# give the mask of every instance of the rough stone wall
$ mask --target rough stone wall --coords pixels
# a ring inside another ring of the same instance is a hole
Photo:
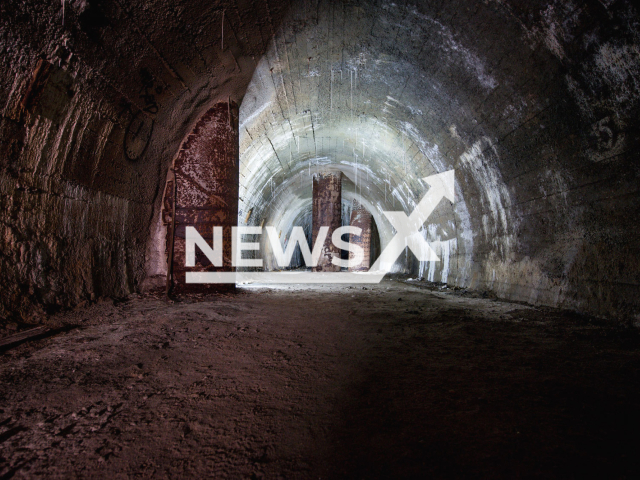
[[[162,194],[167,171],[182,141],[212,104],[222,100],[240,100],[266,45],[286,10],[287,1],[270,6],[262,2],[181,2],[158,0],[134,3],[117,0],[73,0],[45,2],[38,0],[9,0],[0,2],[0,258],[0,319],[13,318],[36,323],[38,312],[68,307],[104,296],[121,297],[141,289],[146,279],[165,273],[164,250],[156,249]]]
[[[17,317],[29,321],[43,306],[49,311],[106,295],[120,297],[132,292],[144,277],[144,251],[148,234],[146,226],[152,213],[155,183],[144,177],[148,166],[125,159],[122,147],[127,124],[132,117],[131,112],[118,111],[116,102],[96,101],[108,95],[99,96],[81,64],[67,61],[51,51],[48,56],[51,72],[38,95],[30,95],[29,87],[40,80],[31,74],[42,60],[34,52],[21,45],[26,52],[7,51],[9,78],[13,83],[0,120],[0,230],[0,262],[2,298],[0,305],[0,317]]]

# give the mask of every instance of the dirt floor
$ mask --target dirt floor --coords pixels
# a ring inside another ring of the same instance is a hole
[[[233,295],[172,303],[150,296],[118,302],[105,301],[51,318],[51,323],[74,325],[73,330],[12,348],[0,355],[0,478],[123,478],[127,477],[198,478],[637,478],[640,474],[640,341],[637,330],[550,309],[541,309],[386,280],[374,287],[250,288]]]

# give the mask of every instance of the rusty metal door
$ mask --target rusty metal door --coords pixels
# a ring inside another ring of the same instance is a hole
[[[174,163],[175,187],[170,179],[167,183],[163,208],[163,219],[167,225],[167,253],[171,261],[171,288],[174,293],[205,293],[233,290],[235,285],[219,285],[185,284],[186,271],[233,271],[231,259],[232,251],[231,237],[232,227],[237,226],[239,183],[238,105],[233,102],[223,102],[217,104],[205,113],[183,144]],[[215,267],[201,251],[196,247],[196,267],[185,268],[185,232],[187,226],[193,226],[204,239],[211,244],[213,240],[213,226],[223,226],[223,267]],[[174,197],[175,191],[175,228],[171,228]]]

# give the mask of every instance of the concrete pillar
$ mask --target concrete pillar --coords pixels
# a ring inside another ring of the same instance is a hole
[[[313,180],[313,209],[312,248],[315,243],[320,227],[325,226],[329,226],[329,231],[325,240],[321,255],[317,266],[313,271],[340,271],[340,267],[331,263],[334,255],[339,259],[341,254],[340,250],[332,244],[332,232],[342,226],[341,198],[342,176],[342,172],[331,173],[323,173],[314,175]]]
[[[358,245],[364,250],[364,259],[360,265],[353,267],[349,267],[349,271],[368,271],[370,267],[371,246],[372,228],[372,214],[362,205],[358,201],[354,199],[350,222],[350,226],[361,228],[361,235],[355,235],[351,234],[349,241],[352,244]],[[352,261],[354,254],[350,250],[349,255]]]
[[[173,256],[173,292],[178,293],[204,293],[234,290],[236,285],[214,285],[185,284],[185,271],[233,271],[231,250],[232,227],[237,226],[239,185],[239,160],[238,107],[235,102],[220,102],[205,113],[181,147],[174,165],[176,188],[175,234]],[[193,226],[207,242],[212,243],[214,226],[223,226],[223,267],[214,267],[200,249],[196,247],[196,266],[187,268],[185,264],[185,226]],[[169,226],[168,236],[171,230]]]

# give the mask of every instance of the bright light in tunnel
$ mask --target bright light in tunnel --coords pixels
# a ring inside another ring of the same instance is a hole
[[[329,125],[314,122],[322,115],[308,112],[287,119],[272,131],[254,135],[250,131],[264,125],[274,113],[268,107],[275,103],[270,99],[252,111],[242,105],[240,117],[247,116],[241,133],[240,210],[239,223],[246,220],[245,212],[251,210],[250,224],[274,226],[284,238],[311,207],[313,176],[321,172],[340,172],[344,175],[342,199],[348,202],[356,200],[371,212],[378,227],[381,245],[388,245],[396,232],[383,211],[400,211],[410,214],[429,187],[422,179],[437,172],[447,164],[436,146],[417,138],[417,132],[411,125],[403,124],[401,129],[390,126],[374,117],[359,117],[357,124],[345,119],[336,119]],[[440,242],[444,238],[449,249],[454,231],[450,231],[448,239],[443,232],[432,229],[423,231],[423,238]],[[275,268],[269,245],[263,241],[262,255],[265,260],[265,269]],[[407,270],[408,253],[391,271]]]
[[[307,46],[285,37],[283,31],[273,37],[267,52],[259,61],[240,108],[240,162],[239,225],[274,226],[285,244],[294,226],[310,224],[313,176],[322,173],[339,172],[343,175],[342,194],[344,202],[358,201],[371,213],[377,226],[381,250],[393,240],[396,230],[383,212],[399,211],[409,216],[430,188],[423,178],[456,168],[456,203],[439,206],[419,233],[432,247],[441,261],[435,263],[418,259],[408,247],[391,268],[392,272],[414,273],[429,280],[467,284],[471,281],[475,235],[467,203],[469,198],[481,203],[487,213],[478,221],[484,225],[484,241],[498,243],[502,260],[509,257],[512,240],[506,237],[501,215],[510,199],[497,172],[490,148],[466,144],[466,132],[473,123],[473,115],[459,108],[446,87],[421,65],[410,59],[360,43],[356,32],[348,32],[343,41],[350,46],[336,58],[330,44],[317,43],[312,54],[305,54]],[[487,75],[480,59],[460,46],[447,30],[425,18],[426,23],[415,31],[416,38],[433,34],[440,37],[457,61],[469,68],[480,88],[489,91],[496,87],[496,81]],[[297,38],[320,38],[332,28],[326,17],[306,26]],[[266,270],[278,269],[268,242],[262,241],[260,253]]]
[[[186,283],[233,283],[251,280],[256,277],[264,283],[379,283],[385,275],[391,271],[396,261],[406,248],[410,249],[420,262],[439,262],[440,258],[422,236],[420,230],[444,198],[455,202],[455,190],[454,169],[446,172],[432,175],[423,179],[430,187],[409,216],[401,211],[387,211],[383,212],[394,228],[395,233],[369,271],[351,273],[347,275],[339,273],[301,273],[293,277],[287,274],[220,272],[186,272]],[[358,267],[364,259],[364,249],[359,245],[342,240],[343,234],[360,235],[363,229],[356,226],[340,226],[331,233],[329,225],[320,226],[311,251],[302,227],[294,225],[288,245],[281,245],[277,229],[270,225],[265,228],[269,245],[279,267],[290,266],[295,248],[299,248],[307,266],[316,267],[330,234],[330,240],[337,248],[348,250],[352,253],[346,261],[332,255],[331,263],[340,267]],[[193,227],[187,227],[186,238],[187,266],[195,266],[195,246],[199,245],[210,261],[216,266],[222,266],[222,227],[218,227],[217,238],[212,249]],[[259,235],[264,233],[261,227],[242,226],[233,228],[232,241],[233,266],[263,266],[263,259],[243,259],[242,250],[259,250],[259,243],[243,241],[243,235]],[[342,175],[327,180],[335,185],[341,181]]]

